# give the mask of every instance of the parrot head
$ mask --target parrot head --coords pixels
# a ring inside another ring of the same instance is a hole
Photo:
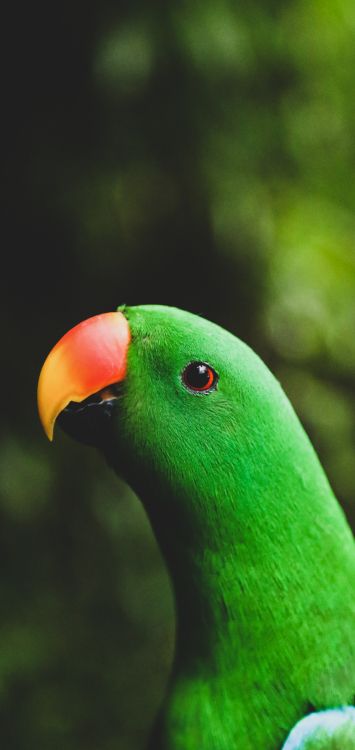
[[[88,319],[65,334],[50,353],[42,369],[38,389],[39,415],[50,440],[56,423],[74,438],[99,448],[116,471],[138,494],[146,508],[162,549],[167,555],[183,536],[183,548],[217,544],[235,545],[238,540],[252,548],[250,531],[254,529],[255,554],[260,554],[258,530],[263,529],[263,543],[275,540],[277,527],[289,528],[295,515],[300,514],[299,493],[309,484],[309,493],[320,495],[329,487],[312,447],[280,385],[260,358],[243,342],[217,325],[193,314],[171,307],[144,305],[135,307],[126,307]],[[307,516],[313,512],[308,500]],[[280,504],[283,487],[285,496]]]
[[[291,443],[300,440],[301,429],[290,405],[281,388],[266,366],[249,347],[230,333],[202,318],[174,308],[148,305],[120,308],[115,312],[96,316],[76,326],[63,337],[49,354],[41,372],[38,389],[39,414],[46,433],[51,441],[56,422],[74,438],[101,448],[113,466],[141,496],[167,497],[179,497],[180,512],[186,496],[190,515],[195,502],[198,518],[203,508],[213,524],[218,506],[233,495],[235,503],[245,502],[245,491],[249,486],[261,498],[264,486],[269,484],[270,476],[293,450],[289,440],[285,442],[285,431],[290,433],[290,419],[293,427]],[[254,496],[251,503],[256,507],[259,498]]]

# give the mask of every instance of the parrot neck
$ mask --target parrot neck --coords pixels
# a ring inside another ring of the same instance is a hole
[[[163,720],[168,741],[164,746],[175,750],[200,746],[220,750],[236,745],[236,737],[243,750],[270,750],[283,744],[286,727],[291,727],[309,709],[349,703],[354,689],[355,649],[353,634],[353,599],[354,549],[352,536],[313,450],[299,430],[300,441],[282,440],[270,468],[270,456],[247,463],[240,452],[231,467],[217,456],[202,482],[198,467],[193,475],[152,471],[154,455],[145,461],[133,462],[124,476],[143,502],[170,573],[175,595],[177,628],[175,660]],[[191,725],[197,727],[198,742],[193,746],[190,740]],[[125,442],[120,442],[121,454],[124,458]]]
[[[325,482],[322,490],[313,501],[306,493],[299,492],[296,504],[279,503],[276,514],[262,506],[263,524],[256,517],[261,507],[254,498],[243,496],[243,503],[250,503],[250,511],[244,519],[233,504],[224,504],[222,496],[218,508],[218,520],[213,521],[214,535],[210,521],[197,527],[178,514],[172,519],[173,503],[169,504],[168,518],[163,516],[167,503],[144,499],[158,540],[170,571],[175,593],[177,620],[176,652],[169,693],[162,716],[163,747],[176,748],[189,747],[191,726],[198,726],[199,745],[220,750],[234,745],[237,736],[244,750],[268,750],[281,745],[285,738],[285,727],[291,727],[301,716],[315,708],[345,703],[351,700],[355,652],[350,645],[353,641],[353,622],[351,595],[354,566],[353,543],[342,514]],[[340,611],[344,612],[341,643],[337,639]],[[322,680],[330,658],[332,662],[332,675]],[[201,498],[200,508],[205,508],[205,498]],[[189,507],[195,507],[195,497]]]
[[[168,539],[166,533],[160,534],[160,528],[154,526],[156,534],[171,576],[175,596],[177,620],[176,641],[177,662],[181,669],[185,664],[188,671],[193,664],[207,664],[214,669],[219,661],[221,648],[227,654],[234,638],[233,623],[237,621],[240,610],[240,593],[246,573],[242,568],[242,560],[236,548],[231,518],[229,541],[224,534],[223,544],[219,549],[217,544],[213,546],[199,534],[200,541],[183,538],[179,535],[179,527],[176,523],[174,538]],[[230,667],[230,658],[225,665]],[[218,663],[219,672],[222,666]]]
[[[260,482],[241,481],[239,494],[233,477],[224,474],[223,481],[216,482],[216,496],[209,486],[204,494],[196,495],[192,486],[150,483],[149,467],[138,476],[136,472],[127,479],[142,501],[170,573],[175,596],[177,625],[176,644],[176,664],[179,670],[222,672],[250,670],[250,650],[256,659],[262,658],[257,652],[272,640],[273,658],[279,659],[274,647],[278,639],[288,641],[290,649],[299,650],[305,620],[311,607],[323,610],[325,632],[338,617],[338,603],[342,597],[349,598],[350,579],[353,574],[354,552],[352,535],[317,458],[312,451],[309,470],[296,471],[294,466],[275,475],[275,485],[266,483],[262,475]],[[321,648],[310,635],[307,627],[305,649]]]

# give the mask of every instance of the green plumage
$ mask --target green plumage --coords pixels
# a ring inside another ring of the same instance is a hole
[[[152,740],[153,750],[279,750],[296,723],[310,712],[354,703],[355,688],[355,549],[353,537],[312,447],[283,390],[261,360],[241,341],[212,323],[180,310],[157,306],[122,308],[132,335],[128,353],[128,367],[112,417],[106,451],[110,462],[139,495],[148,513],[171,574],[176,600],[177,626],[176,652],[169,688]],[[190,362],[204,362],[214,368],[219,377],[216,389],[206,393],[189,391],[181,375]],[[314,740],[309,746],[322,750],[339,746]],[[290,741],[287,749],[308,747],[303,741],[295,745]]]
[[[117,408],[109,450],[109,460],[143,500],[169,568],[176,596],[177,624],[176,656],[169,690],[152,747],[182,750],[279,750],[294,724],[310,711],[354,702],[355,687],[355,554],[352,536],[311,444],[281,387],[263,363],[244,343],[214,324],[177,309],[154,306],[123,308],[132,332],[127,374]],[[182,382],[181,373],[190,361],[208,362],[219,374],[218,388],[210,393],[190,393]]]

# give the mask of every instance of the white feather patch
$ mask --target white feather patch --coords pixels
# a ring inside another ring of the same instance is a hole
[[[283,750],[302,750],[305,746],[305,742],[313,737],[317,730],[321,729],[326,732],[330,739],[335,731],[342,725],[349,721],[354,724],[354,732],[355,730],[355,707],[348,706],[340,708],[310,714],[298,722],[292,730],[282,749]]]

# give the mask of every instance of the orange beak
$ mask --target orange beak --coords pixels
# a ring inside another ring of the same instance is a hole
[[[41,370],[38,385],[38,406],[40,419],[48,438],[52,441],[55,422],[59,414],[71,401],[80,402],[101,390],[124,379],[126,373],[128,348],[130,341],[130,332],[128,323],[122,312],[110,312],[92,317],[77,325],[65,334],[50,352]]]

